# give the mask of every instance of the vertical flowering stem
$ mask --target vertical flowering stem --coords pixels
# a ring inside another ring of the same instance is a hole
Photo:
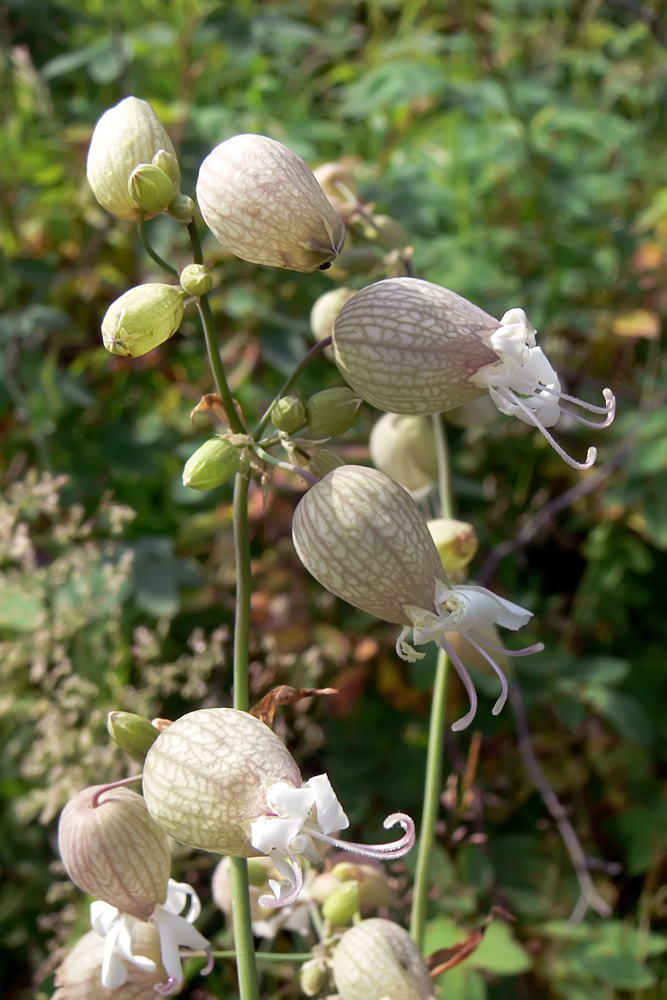
[[[444,742],[447,688],[449,660],[444,650],[439,648],[432,699],[422,814],[409,932],[419,947],[423,948],[425,922],[428,901],[429,865],[434,839],[442,782],[442,762]],[[438,480],[441,516],[452,517],[453,507],[449,481],[450,475],[447,445],[444,427],[440,415],[434,415],[432,419],[435,435],[438,464]]]
[[[250,552],[248,505],[249,479],[238,473],[235,478],[233,523],[237,581],[234,637],[233,690],[234,707],[242,711],[249,710],[249,685],[248,662],[251,590],[252,586]],[[253,936],[247,859],[232,857],[230,861],[233,924],[240,995],[241,1000],[259,1000],[259,988]],[[245,429],[238,413],[226,379],[219,352],[211,307],[206,294],[198,298],[198,307],[204,331],[209,359],[216,386],[232,430],[241,434]],[[203,263],[202,249],[196,224],[194,220],[187,226],[195,263]]]

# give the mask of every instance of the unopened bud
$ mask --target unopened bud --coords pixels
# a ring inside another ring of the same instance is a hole
[[[323,191],[337,211],[353,208],[358,194],[358,185],[356,179],[350,169],[342,163],[336,162],[321,164],[314,170],[314,174]]]
[[[200,296],[208,293],[212,286],[213,279],[210,269],[201,264],[190,264],[183,268],[179,278],[181,286],[189,296]]]
[[[181,175],[181,170],[176,156],[164,149],[160,149],[152,159],[152,164],[166,173],[172,181],[176,192],[180,191]]]
[[[346,882],[352,880],[358,882],[360,897],[360,902],[362,906],[376,909],[382,906],[395,906],[398,899],[396,889],[390,885],[385,871],[381,866],[370,863],[359,864],[352,862],[343,862],[335,865],[331,873]]]
[[[207,441],[197,449],[187,462],[183,471],[183,485],[193,489],[203,491],[212,489],[221,485],[233,477],[239,470],[241,463],[241,451],[224,438],[214,437]]]
[[[326,970],[322,959],[318,958],[313,958],[303,963],[299,973],[299,984],[302,992],[309,997],[314,996],[319,993],[325,984],[326,980]]]
[[[323,916],[333,924],[339,926],[349,923],[359,910],[361,899],[358,881],[351,880],[342,882],[324,902],[322,909]]]
[[[136,219],[140,208],[128,190],[128,181],[135,168],[141,164],[150,164],[154,157],[161,149],[175,157],[174,149],[169,137],[149,103],[134,97],[128,97],[106,112],[99,120],[94,130],[88,155],[86,169],[88,181],[97,200],[105,209],[118,218],[127,220]]]
[[[381,918],[374,918],[360,922],[344,933],[333,954],[333,971],[336,987],[343,1000],[400,1000],[432,1000],[434,992],[426,963],[416,943],[400,925]]]
[[[367,235],[385,249],[390,250],[401,250],[410,244],[410,237],[405,227],[398,221],[387,215],[372,215],[372,222],[366,225]]]
[[[183,296],[176,286],[159,283],[149,283],[132,288],[121,296],[109,307],[102,323],[103,344],[111,353],[129,357],[138,357],[144,355],[170,338],[180,327],[184,313]]]
[[[346,464],[342,458],[334,452],[328,449],[322,448],[317,451],[304,465],[305,470],[320,479],[330,472],[334,469]]]
[[[489,426],[497,419],[498,409],[488,394],[479,398],[465,403],[446,412],[447,421],[457,427],[463,428],[474,427],[484,428]]]
[[[478,539],[474,528],[471,524],[448,518],[439,518],[427,522],[429,530],[439,552],[444,570],[448,573],[461,569],[467,565],[473,559],[478,547]]]
[[[345,226],[327,199],[309,167],[299,156],[280,143],[262,135],[246,134],[233,137],[218,145],[202,163],[197,184],[197,198],[204,220],[218,240],[237,256],[249,262],[307,272],[323,267],[337,255],[345,240]]]
[[[177,194],[167,209],[167,213],[176,220],[185,224],[189,224],[196,213],[196,205],[193,199],[186,195],[182,194]]]
[[[133,201],[146,212],[153,214],[157,214],[165,210],[175,197],[176,191],[173,182],[167,173],[158,167],[149,163],[139,165],[132,173],[128,181],[128,190]]]
[[[142,796],[122,786],[103,791],[104,786],[95,786],[83,790],[70,800],[61,814],[58,830],[58,840],[61,857],[70,878],[81,889],[142,921],[148,920],[156,906],[165,903],[171,863],[171,854],[166,834],[151,817]],[[100,793],[98,804],[93,806],[96,793]]]
[[[331,336],[334,322],[343,305],[355,294],[355,290],[345,287],[341,287],[330,290],[319,297],[313,305],[310,316],[310,324],[313,335],[319,341]],[[329,347],[326,354],[331,354]]]
[[[369,448],[372,461],[377,468],[411,492],[416,493],[430,486],[437,476],[438,466],[434,432],[430,419],[422,416],[406,416],[388,412],[378,420],[372,429],[369,441]]]
[[[343,434],[353,426],[357,419],[363,402],[350,388],[344,386],[325,390],[317,393],[306,402],[306,414],[308,430],[316,437],[331,437]]]
[[[376,249],[371,246],[360,246],[350,245],[349,239],[345,246],[333,262],[327,276],[337,281],[346,280],[351,276],[366,276],[377,267],[381,259]]]
[[[148,750],[159,734],[159,730],[147,719],[132,713],[116,711],[108,713],[107,720],[107,729],[114,743],[134,760],[143,763]]]
[[[151,972],[132,963],[125,962],[127,977],[123,985],[112,991],[102,986],[101,977],[105,948],[105,938],[93,930],[84,935],[66,956],[56,972],[55,979],[56,991],[51,1000],[107,1000],[111,995],[116,1000],[155,1000],[155,986],[164,983],[168,976],[162,964],[158,926],[152,923],[136,922],[133,927],[133,945],[135,953],[155,963],[155,971]]]
[[[301,428],[305,421],[306,417],[306,412],[303,402],[295,395],[288,395],[280,399],[273,408],[271,412],[271,420],[275,428],[286,433],[290,434]]]

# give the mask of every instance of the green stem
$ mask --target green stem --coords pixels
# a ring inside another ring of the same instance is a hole
[[[313,475],[306,470],[299,467],[275,458],[268,453],[257,444],[253,449],[259,458],[279,468],[299,476],[311,485],[316,485],[319,481],[318,477]]]
[[[239,983],[240,1000],[259,1000],[260,996],[255,953],[250,902],[248,870],[246,858],[230,857],[230,868],[232,903],[232,913],[237,970]]]
[[[264,952],[256,952],[257,960],[269,962],[305,962],[313,957],[311,952],[305,953],[286,953]],[[235,958],[237,953],[233,950],[229,951],[214,951],[210,952],[214,958],[229,959]],[[197,954],[190,953],[184,954],[184,957],[200,957],[206,957],[206,953],[202,952]]]
[[[245,712],[249,711],[249,638],[252,583],[248,507],[249,479],[242,474],[237,474],[235,480],[233,508],[234,520],[234,539],[236,563],[236,601],[234,643],[233,690],[234,708]]]
[[[173,277],[179,279],[179,272],[160,257],[152,247],[148,241],[145,230],[145,217],[143,212],[140,212],[137,219],[137,227],[140,241],[145,251],[159,266]]]
[[[201,295],[198,300],[197,305],[204,331],[209,360],[212,369],[217,390],[220,397],[232,431],[236,433],[245,433],[245,428],[239,416],[225,376],[216,337],[212,312],[209,300],[207,295]]]
[[[411,935],[419,947],[423,949],[424,931],[428,901],[430,855],[433,847],[442,781],[442,762],[444,739],[446,707],[446,700],[449,660],[444,650],[440,648],[438,655],[436,674],[432,698],[422,816],[418,847],[418,854],[411,912],[410,929]]]
[[[305,368],[309,365],[312,360],[320,355],[326,347],[330,346],[332,339],[330,336],[320,341],[311,349],[297,366],[282,387],[278,394],[274,399],[253,431],[253,437],[258,440],[269,421],[273,409],[276,404],[289,390]]]
[[[442,782],[442,764],[445,728],[446,705],[449,659],[444,650],[440,648],[438,655],[431,709],[422,816],[409,932],[419,947],[423,949],[425,923],[427,914],[430,858],[434,842]],[[441,513],[442,517],[452,517],[453,512],[447,442],[441,415],[432,415],[438,463],[438,479]]]
[[[194,263],[199,264],[203,264],[204,260],[200,237],[196,223],[193,218],[187,227],[193,254]]]

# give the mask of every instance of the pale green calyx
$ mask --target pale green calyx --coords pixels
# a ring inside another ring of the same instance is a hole
[[[165,210],[177,193],[173,182],[167,173],[160,168],[149,163],[144,163],[136,167],[131,174],[128,181],[128,190],[133,201],[144,211],[150,214],[158,214]]]
[[[171,153],[164,149],[160,149],[152,159],[152,164],[166,173],[172,181],[176,192],[180,191],[181,175],[181,170],[177,158]]]
[[[167,208],[167,213],[176,220],[185,224],[189,224],[192,220],[196,213],[196,206],[194,200],[188,196],[183,194],[177,194],[174,199]]]
[[[303,403],[296,395],[290,394],[279,399],[271,411],[271,420],[274,427],[278,430],[289,434],[293,433],[302,427],[306,419],[306,411]]]
[[[107,729],[114,743],[134,760],[143,763],[148,750],[159,734],[159,730],[147,719],[132,713],[115,711],[109,713],[107,719]]]
[[[178,287],[159,283],[149,283],[132,288],[121,296],[109,307],[102,323],[102,334],[105,347],[112,353],[128,357],[138,357],[144,355],[170,338],[180,327],[184,313],[183,297]]]
[[[208,293],[212,287],[213,279],[212,274],[209,268],[202,264],[197,264],[193,263],[184,267],[180,274],[179,278],[181,286],[189,296],[200,296]]]
[[[303,467],[308,472],[320,479],[333,470],[345,464],[344,460],[336,453],[329,449],[321,448],[310,457]]]
[[[386,412],[376,423],[371,431],[369,442],[370,455],[374,466],[414,494],[421,494],[428,490],[437,477],[438,466],[434,432],[430,419],[423,416],[409,416]]]
[[[440,555],[443,567],[447,573],[462,569],[473,559],[478,547],[478,540],[474,527],[468,523],[449,518],[439,518],[428,521],[428,527]]]
[[[309,571],[325,588],[362,610],[403,627],[396,644],[397,654],[410,662],[423,658],[406,640],[412,631],[415,646],[434,641],[446,650],[470,697],[471,710],[452,727],[457,730],[467,727],[475,716],[477,703],[476,691],[465,665],[446,636],[451,632],[463,633],[469,645],[486,659],[501,679],[502,691],[493,711],[497,715],[507,698],[507,680],[488,650],[499,651],[488,639],[488,626],[498,624],[514,630],[524,626],[532,613],[480,587],[450,584],[423,514],[407,490],[378,471],[348,464],[329,473],[306,493],[297,506],[293,521],[293,539],[298,556]],[[544,648],[539,644],[509,655],[526,655]]]
[[[70,800],[61,814],[58,830],[59,851],[68,874],[77,886],[121,911],[143,921],[148,920],[157,905],[165,902],[171,862],[171,853],[166,835],[150,816],[142,796],[124,787],[94,786],[83,790]]]
[[[216,147],[202,163],[197,183],[197,201],[204,220],[218,240],[235,255],[249,262],[307,272],[326,267],[342,247],[345,236],[344,224],[327,199],[309,167],[299,156],[282,144],[265,136],[246,134],[232,137]]]
[[[418,947],[406,930],[394,922],[380,918],[373,918],[359,922],[343,934],[333,954],[333,972],[335,984],[342,1000],[433,1000],[435,995],[425,960]]]
[[[359,911],[361,903],[361,897],[359,883],[354,880],[346,880],[328,896],[322,907],[322,915],[334,925],[342,926],[350,922]]]
[[[330,437],[343,434],[355,424],[364,402],[348,387],[343,386],[320,391],[311,397],[306,404],[306,419],[309,432],[315,437]]]
[[[193,489],[203,491],[215,488],[228,481],[238,472],[241,465],[241,451],[225,438],[213,437],[200,446],[186,463],[183,473],[183,485]]]
[[[175,152],[169,136],[149,103],[134,97],[128,97],[106,112],[99,120],[94,130],[88,155],[86,171],[88,180],[98,203],[113,215],[121,219],[136,219],[141,209],[128,190],[128,182],[134,169],[141,164],[149,164],[161,149],[175,158]]]

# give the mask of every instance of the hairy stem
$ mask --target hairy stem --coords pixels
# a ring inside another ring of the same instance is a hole
[[[434,840],[441,788],[449,659],[445,650],[441,648],[438,653],[436,673],[432,697],[422,815],[410,924],[410,933],[419,947],[423,948],[424,931],[427,911],[429,879],[429,863]],[[438,464],[438,481],[441,516],[452,517],[452,503],[447,443],[443,424],[440,415],[432,415],[432,421],[435,435]]]

